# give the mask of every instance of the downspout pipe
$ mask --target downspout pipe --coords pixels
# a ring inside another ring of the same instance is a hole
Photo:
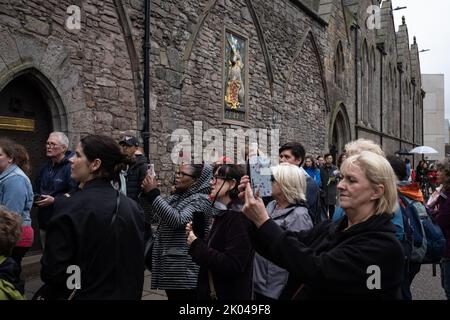
[[[150,43],[150,0],[145,0],[145,18],[144,23],[145,27],[144,32],[144,82],[143,80],[144,88],[144,119],[143,128],[141,134],[143,141],[144,153],[147,158],[150,159],[149,145],[150,131],[150,113],[149,115],[150,107]]]
[[[416,126],[415,103],[416,98],[415,100],[416,93],[415,95],[416,89],[416,84],[414,80],[413,83],[413,117],[413,147],[416,147],[415,134]]]
[[[359,53],[358,46],[358,29],[360,28],[356,20],[356,14],[355,16],[355,20],[351,26],[355,33],[355,57],[354,61],[355,67],[355,140],[359,139],[358,138],[358,132],[358,110],[359,105],[358,102],[358,51]]]
[[[399,96],[399,106],[400,110],[399,115],[399,132],[400,144],[400,149],[399,147],[400,151],[402,147],[403,136],[402,129],[403,123],[402,114],[403,108],[402,85],[402,79],[403,69],[399,68],[400,73]]]

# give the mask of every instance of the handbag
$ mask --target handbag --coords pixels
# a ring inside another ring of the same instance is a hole
[[[49,292],[49,287],[44,283],[36,292],[33,296],[31,300],[46,300],[57,299],[57,297],[50,296],[48,290]],[[116,205],[110,222],[110,228],[112,228],[116,219],[118,212],[120,204],[120,191],[117,191]],[[105,241],[97,252],[84,272],[88,274],[95,260],[102,251],[105,245],[109,241]],[[67,298],[67,300],[72,300],[75,296],[77,290],[76,288],[72,290]],[[113,234],[110,232],[108,232],[108,235]],[[107,240],[109,239],[109,235],[106,239]]]

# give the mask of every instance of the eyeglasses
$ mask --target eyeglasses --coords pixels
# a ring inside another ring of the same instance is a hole
[[[60,146],[61,145],[58,145],[52,142],[46,142],[46,147],[53,148]]]
[[[187,176],[193,178],[194,178],[194,176],[181,171],[177,172],[176,171],[175,175],[185,177],[183,176]]]
[[[214,175],[212,179],[212,183],[215,184],[217,181],[217,179],[226,180],[224,181],[231,180],[235,180],[235,179],[228,177],[224,176]]]

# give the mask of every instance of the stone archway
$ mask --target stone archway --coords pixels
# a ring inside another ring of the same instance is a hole
[[[346,144],[351,141],[351,134],[349,118],[345,107],[343,103],[338,102],[335,107],[331,116],[330,121],[329,140],[328,138],[330,150],[334,149],[337,154],[343,153],[345,145]]]
[[[71,63],[70,52],[65,46],[63,40],[53,37],[48,37],[48,42],[44,43],[33,37],[11,32],[6,29],[0,29],[0,37],[4,45],[0,47],[0,92],[16,79],[23,76],[30,80],[41,94],[51,114],[51,122],[53,130],[65,132],[68,136],[72,146],[78,141],[81,132],[90,132],[90,126],[93,122],[93,111],[86,108],[84,93],[80,82],[78,68]],[[82,123],[77,119],[86,119]]]

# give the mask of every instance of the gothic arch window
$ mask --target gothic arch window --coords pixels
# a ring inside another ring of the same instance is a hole
[[[397,88],[397,73],[395,67],[394,70],[394,78],[395,86],[393,87]]]
[[[374,108],[377,93],[376,88],[377,88],[376,83],[376,61],[374,47],[372,46],[370,50],[370,55],[368,56],[369,60],[368,67],[368,82],[369,88],[367,105],[368,111],[368,122],[375,127],[376,120],[375,119],[375,114],[376,108]]]
[[[343,50],[342,44],[339,40],[339,42],[336,49],[334,61],[335,84],[340,88],[344,88],[345,70],[345,64]]]
[[[395,89],[394,91],[395,74],[395,70],[393,70],[392,65],[393,64],[389,63],[389,70],[388,93],[388,100],[387,98],[388,105],[387,109],[388,113],[388,124],[389,132],[392,133],[393,123],[393,119],[396,117],[393,117],[394,110],[395,106],[394,101],[394,95]]]

